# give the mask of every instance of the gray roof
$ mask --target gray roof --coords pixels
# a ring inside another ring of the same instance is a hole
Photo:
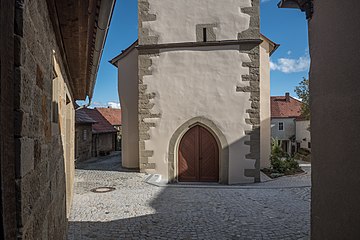
[[[75,116],[75,120],[76,124],[91,124],[98,123],[93,119],[82,109],[77,109],[79,110],[76,110]]]

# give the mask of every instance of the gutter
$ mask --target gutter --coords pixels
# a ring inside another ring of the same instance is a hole
[[[101,59],[104,47],[108,32],[109,27],[112,17],[116,0],[101,0],[100,8],[99,11],[98,20],[95,24],[97,31],[96,29],[95,45],[93,55],[93,61],[91,66],[90,75],[90,81],[88,91],[87,93],[89,98],[89,105],[91,104],[94,88]]]
[[[282,45],[275,43],[274,49],[270,52],[270,58],[276,50]]]

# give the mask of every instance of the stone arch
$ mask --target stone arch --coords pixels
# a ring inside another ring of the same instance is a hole
[[[228,184],[229,164],[229,146],[225,136],[215,123],[208,119],[204,117],[196,117],[189,120],[180,126],[174,133],[171,138],[169,143],[168,158],[168,179],[169,183],[177,182],[177,152],[179,145],[181,139],[188,130],[194,126],[199,125],[205,128],[213,135],[217,142],[219,147],[219,182],[223,184]]]

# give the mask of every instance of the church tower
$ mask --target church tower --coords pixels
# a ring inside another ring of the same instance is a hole
[[[224,184],[250,183],[260,181],[260,168],[269,167],[270,144],[270,56],[279,46],[259,33],[259,0],[138,0],[139,22],[139,39],[110,62],[118,68],[119,79],[118,86],[122,112],[122,166],[128,168],[139,168],[141,172],[152,173],[157,182],[216,182]]]
[[[139,97],[138,101],[139,127],[139,167],[144,172],[161,174],[162,178],[170,182],[177,181],[210,181],[231,184],[260,181],[260,87],[259,76],[260,54],[259,46],[261,43],[259,27],[259,0],[138,0],[139,17],[138,68]]]

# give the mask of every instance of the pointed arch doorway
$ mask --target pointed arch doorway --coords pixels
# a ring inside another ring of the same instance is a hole
[[[214,136],[205,128],[199,125],[196,125],[188,130],[182,138],[179,145],[178,152],[178,182],[219,182],[219,147],[217,142]]]

